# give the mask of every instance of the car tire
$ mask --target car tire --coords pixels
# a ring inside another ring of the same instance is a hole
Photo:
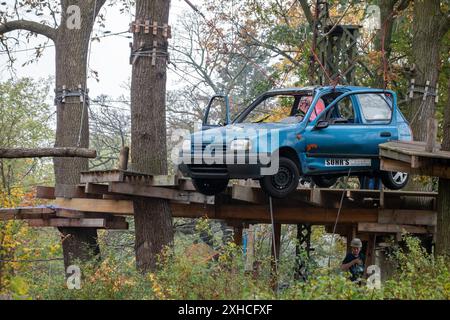
[[[222,192],[226,190],[229,180],[230,179],[207,179],[195,178],[197,179],[192,179],[192,182],[195,188],[198,192],[203,194],[209,196],[215,195]]]
[[[312,176],[312,179],[316,186],[317,186],[320,188],[329,188],[336,184],[338,178],[333,176],[329,176],[323,175],[325,176]]]
[[[409,174],[407,173],[402,172],[382,171],[381,174],[381,179],[383,183],[383,185],[392,190],[397,190],[401,189],[407,185],[409,178]]]
[[[277,198],[284,198],[297,188],[299,182],[300,176],[299,169],[295,162],[289,158],[283,157],[279,157],[279,168],[277,173],[273,175],[264,176],[260,181],[261,188],[270,196]]]

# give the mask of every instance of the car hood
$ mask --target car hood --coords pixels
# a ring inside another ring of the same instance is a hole
[[[252,140],[263,135],[271,135],[274,131],[278,132],[289,129],[299,124],[270,123],[239,123],[197,132],[191,135],[191,139],[196,144],[204,144],[229,142],[236,139],[248,139]]]

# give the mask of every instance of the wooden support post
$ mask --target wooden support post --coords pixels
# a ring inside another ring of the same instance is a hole
[[[240,246],[242,245],[243,233],[243,229],[242,225],[233,225],[233,239],[234,243],[238,246]]]
[[[281,226],[283,226],[279,223],[274,223],[273,228],[274,235],[271,238],[271,248],[272,258],[271,262],[272,266],[271,271],[271,285],[274,290],[277,288],[278,282],[278,278],[277,269],[279,260],[281,243]],[[275,244],[274,246],[274,242],[275,240]]]
[[[247,240],[246,255],[245,271],[253,271],[254,257],[254,239],[255,241],[254,226],[250,224],[247,230]]]
[[[129,147],[123,147],[120,152],[119,159],[119,170],[123,170],[126,171],[128,167],[129,151]]]
[[[434,152],[434,151],[436,144],[438,121],[434,118],[429,118],[431,119],[427,119],[427,134],[425,150],[427,152]]]
[[[369,234],[366,251],[366,260],[365,264],[366,268],[369,266],[374,264],[375,262],[375,251],[376,239],[376,235],[374,234]]]

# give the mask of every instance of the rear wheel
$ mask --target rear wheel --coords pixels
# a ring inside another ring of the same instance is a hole
[[[192,179],[192,182],[196,190],[201,193],[205,195],[210,196],[215,195],[224,191],[228,185],[229,179],[205,179],[195,178],[197,179]]]
[[[392,190],[397,190],[401,189],[406,186],[407,183],[409,179],[409,174],[404,172],[400,172],[382,171],[381,174],[381,178],[384,185],[388,188]]]
[[[279,162],[279,168],[277,173],[273,175],[269,176],[265,176],[260,179],[261,188],[269,195],[275,198],[284,198],[289,194],[296,189],[299,183],[300,176],[298,167],[294,161],[288,158],[284,157],[280,157]]]
[[[334,185],[337,181],[337,177],[330,176],[326,176],[312,176],[312,179],[313,181],[318,187],[323,188],[328,188]]]

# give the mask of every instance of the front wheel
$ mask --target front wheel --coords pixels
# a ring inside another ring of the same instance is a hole
[[[329,188],[336,184],[337,180],[337,177],[321,176],[312,176],[312,179],[315,184],[320,188]]]
[[[296,189],[299,183],[300,176],[298,167],[294,161],[288,158],[284,157],[279,157],[279,165],[278,172],[273,175],[264,176],[260,181],[261,188],[269,195],[275,198],[285,198],[289,194]]]
[[[230,179],[205,179],[195,178],[197,179],[192,179],[192,182],[196,190],[201,193],[205,195],[210,196],[215,195],[224,191],[227,187],[229,180]]]
[[[406,186],[407,183],[409,179],[409,174],[404,172],[400,172],[382,171],[381,174],[381,179],[384,185],[385,186],[389,189],[393,190],[397,190],[401,189]]]

